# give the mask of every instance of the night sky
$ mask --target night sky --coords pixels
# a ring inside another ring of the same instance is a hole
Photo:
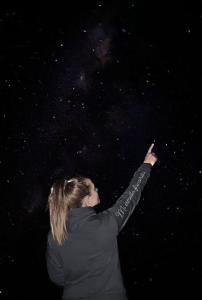
[[[144,0],[126,1],[69,1],[65,7],[58,3],[42,6],[30,4],[21,8],[11,7],[0,9],[0,61],[1,65],[0,78],[1,108],[0,112],[1,132],[0,180],[1,194],[0,219],[1,224],[0,237],[0,299],[60,299],[61,290],[49,281],[45,264],[46,235],[49,229],[49,219],[46,207],[50,186],[56,178],[69,178],[78,173],[91,178],[98,188],[101,202],[96,208],[98,212],[111,206],[127,187],[133,174],[142,162],[151,143],[155,142],[154,151],[159,158],[152,170],[150,178],[143,192],[141,200],[128,222],[118,237],[122,272],[129,299],[136,299],[148,291],[155,293],[161,290],[165,293],[192,289],[192,297],[202,283],[202,228],[201,224],[202,202],[200,185],[202,176],[201,153],[201,135],[199,123],[199,100],[194,96],[196,67],[195,57],[197,50],[195,41],[197,16],[189,3],[164,1],[160,4]]]

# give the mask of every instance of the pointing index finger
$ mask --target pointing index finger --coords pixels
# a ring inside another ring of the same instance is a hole
[[[153,142],[149,148],[148,153],[151,153],[153,146],[154,148],[154,144]]]

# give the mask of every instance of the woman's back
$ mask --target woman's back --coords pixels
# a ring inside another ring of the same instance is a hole
[[[120,294],[121,299],[126,299],[121,295],[126,293],[120,268],[117,241],[118,228],[117,223],[112,213],[108,210],[102,212],[97,214],[92,207],[82,207],[78,208],[70,209],[69,213],[68,230],[68,238],[61,247],[54,241],[50,232],[48,238],[48,244],[51,250],[47,252],[49,262],[48,269],[51,279],[59,285],[64,286],[63,298],[66,299],[86,296],[89,300],[91,296],[95,299],[95,295],[103,294],[102,298],[109,293],[114,295]],[[57,260],[57,270],[55,266]],[[50,263],[53,259],[53,264]]]

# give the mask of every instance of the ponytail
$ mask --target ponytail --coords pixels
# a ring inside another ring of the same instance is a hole
[[[90,194],[90,190],[89,186],[86,182],[86,178],[82,176],[77,176],[69,180],[56,180],[51,188],[50,193],[48,197],[48,202],[50,222],[51,231],[53,239],[57,241],[61,246],[68,237],[67,225],[68,223],[68,212],[70,208],[82,207],[82,200],[85,196]]]

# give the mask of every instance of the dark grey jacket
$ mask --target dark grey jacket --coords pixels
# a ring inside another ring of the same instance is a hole
[[[149,177],[151,169],[151,164],[147,163],[143,163],[134,174],[128,187],[118,199],[113,206],[106,210],[96,213],[94,207],[83,207],[70,209],[68,215],[68,238],[61,247],[53,240],[50,230],[47,239],[46,261],[48,273],[51,281],[60,286],[63,286],[63,299],[74,300],[78,299],[99,300],[127,300],[127,293],[123,281],[120,265],[117,241],[117,236],[128,220],[140,199],[142,191]]]

